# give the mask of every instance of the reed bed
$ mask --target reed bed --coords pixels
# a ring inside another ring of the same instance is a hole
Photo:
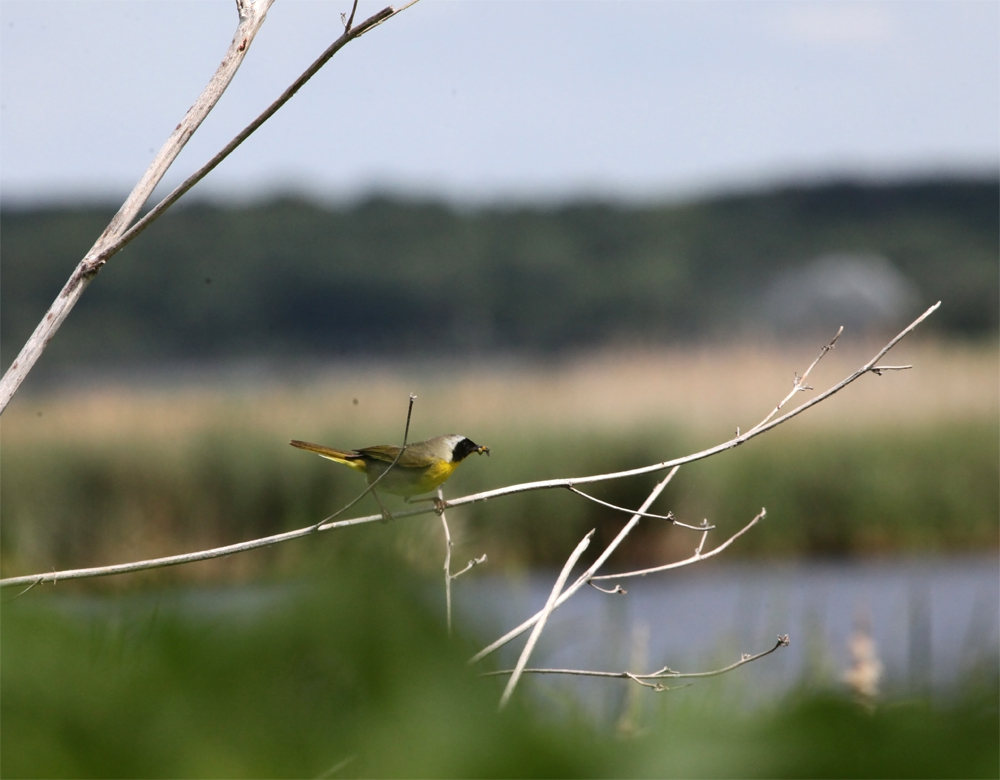
[[[292,437],[346,447],[400,441],[409,392],[418,394],[410,441],[445,432],[461,432],[493,448],[493,457],[465,464],[447,486],[450,495],[528,480],[600,473],[676,457],[730,438],[736,428],[748,429],[768,413],[819,351],[811,346],[744,346],[616,351],[548,361],[509,360],[331,365],[283,370],[198,374],[161,371],[153,377],[97,381],[17,397],[2,419],[3,574],[124,561],[185,551],[308,525],[330,514],[357,494],[364,484],[355,474],[286,446]],[[732,531],[766,505],[770,519],[733,550],[733,555],[849,554],[996,547],[1000,458],[1000,368],[996,345],[916,341],[899,345],[887,363],[915,365],[912,370],[865,378],[785,427],[717,459],[688,467],[659,504],[696,523],[704,516]],[[585,530],[598,526],[598,537],[615,532],[622,516],[560,493],[513,497],[455,512],[456,555],[488,553],[496,566],[558,563]],[[676,529],[649,524],[624,554],[639,563],[688,550],[690,540]],[[397,523],[391,535],[410,559],[438,564],[440,540],[433,522]],[[838,346],[811,376],[811,384],[821,391],[861,365],[877,348]],[[597,492],[603,499],[626,507],[640,502],[648,479],[608,484]],[[284,553],[255,553],[221,565],[225,572],[252,574]]]

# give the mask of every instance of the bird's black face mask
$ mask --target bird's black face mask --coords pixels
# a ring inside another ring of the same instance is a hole
[[[468,438],[464,438],[456,444],[453,450],[452,457],[452,462],[458,463],[474,452],[484,453],[489,455],[489,447],[481,447]]]

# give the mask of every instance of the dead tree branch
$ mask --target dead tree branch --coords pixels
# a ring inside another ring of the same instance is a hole
[[[293,96],[326,62],[349,42],[358,38],[412,5],[416,0],[398,9],[389,6],[354,27],[353,22],[357,4],[355,0],[345,31],[283,94],[200,169],[190,176],[142,218],[132,224],[157,185],[185,145],[217,102],[234,77],[274,0],[237,0],[239,23],[233,39],[222,62],[205,89],[178,124],[118,212],[76,268],[51,306],[0,381],[0,415],[18,389],[85,290],[111,257],[120,251],[213,169]]]

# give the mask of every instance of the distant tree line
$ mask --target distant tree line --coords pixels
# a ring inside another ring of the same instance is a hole
[[[169,214],[107,265],[54,341],[44,361],[103,361],[285,356],[330,356],[520,352],[543,353],[610,344],[659,343],[716,337],[764,320],[776,279],[825,255],[883,257],[911,285],[913,313],[940,298],[946,303],[932,325],[954,336],[996,335],[1000,318],[1000,185],[997,180],[930,180],[895,184],[838,183],[729,195],[678,205],[625,205],[590,200],[550,206],[494,206],[464,210],[442,202],[375,196],[336,208],[290,197],[240,208],[194,203]],[[91,206],[0,210],[3,285],[0,289],[0,343],[6,368],[77,262],[110,219],[111,209]]]

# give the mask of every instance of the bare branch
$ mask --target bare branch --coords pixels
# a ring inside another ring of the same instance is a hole
[[[701,552],[705,539],[704,535],[694,555],[684,560],[660,566],[618,574],[601,575],[592,577],[592,581],[600,581],[641,576],[686,566],[705,560],[719,554],[766,516],[766,511],[763,507],[760,512],[745,526],[735,534],[717,547],[706,553]]]
[[[600,568],[638,521],[640,516],[636,515],[592,566],[560,597],[555,606],[560,606],[581,587],[586,583],[596,587],[593,582],[635,576],[639,576],[693,564],[718,554],[757,523],[767,513],[763,510],[746,526],[717,548],[706,554],[700,553],[707,531],[703,535],[694,556],[686,560],[650,569],[622,574],[595,576],[596,571]],[[535,615],[469,659],[470,664],[475,663],[493,652],[522,633],[538,620],[540,612]],[[657,493],[670,480],[679,467],[675,467],[653,492]],[[609,591],[598,587],[604,593],[627,592],[616,585],[615,589]],[[647,503],[651,503],[651,499],[647,499]]]
[[[444,565],[446,604],[447,626],[448,635],[451,636],[452,632],[452,613],[451,582],[453,578],[450,571],[452,547],[453,545],[451,538],[449,527],[446,518],[445,513],[442,509],[440,516],[444,531],[446,546],[446,551]],[[443,501],[443,489],[439,486],[437,490],[438,500]],[[471,568],[471,564],[466,568]]]
[[[751,432],[758,429],[772,419],[797,392],[802,392],[813,389],[812,386],[805,383],[807,377],[825,355],[830,351],[834,349],[836,343],[842,334],[844,329],[841,325],[837,332],[831,341],[821,349],[820,353],[804,373],[801,377],[796,373],[793,382],[793,388],[785,398],[759,423],[751,429]]]
[[[705,459],[738,446],[790,420],[840,391],[873,369],[886,353],[941,306],[939,301],[927,310],[884,346],[869,362],[829,389],[781,416],[771,420],[766,424],[740,434],[727,441],[703,451],[659,463],[624,471],[579,478],[546,480],[526,483],[478,493],[449,501],[449,506],[455,506],[489,500],[501,496],[541,489],[562,488],[653,473]]]
[[[108,249],[118,244],[122,234],[137,215],[172,163],[219,99],[234,77],[246,54],[253,39],[263,23],[273,0],[248,1],[237,2],[240,19],[234,36],[224,58],[205,89],[178,124],[122,206],[87,254],[81,261],[17,357],[0,380],[0,414],[4,409],[86,288],[112,254]]]
[[[587,548],[596,529],[592,529],[581,541],[568,558],[552,589],[545,605],[539,614],[536,624],[519,658],[500,700],[499,709],[505,708],[516,686],[549,616],[555,608],[557,600],[573,567]]]
[[[91,249],[79,264],[17,357],[0,380],[0,415],[87,287],[111,257],[123,248],[212,170],[294,95],[329,59],[348,43],[414,4],[415,0],[399,9],[387,7],[356,26],[351,26],[270,106],[207,163],[168,195],[141,219],[129,227],[169,167],[224,92],[243,60],[254,37],[265,19],[273,0],[237,0],[240,22],[226,55],[204,91],[177,126],[119,211]]]
[[[639,512],[612,504],[596,498],[579,490],[572,485],[568,485],[568,489],[572,492],[598,504],[626,514],[638,514],[643,517],[663,520],[667,521],[676,526],[694,530],[703,530],[703,526],[693,526],[676,520],[671,512],[667,516],[648,513]]]
[[[553,608],[558,608],[582,587],[589,582],[595,572],[603,565],[641,519],[641,514],[635,514],[592,565],[567,589],[559,596]],[[533,616],[473,656],[468,663],[473,664],[495,651],[533,626],[540,617],[540,612]],[[678,471],[680,467],[674,467],[654,488],[638,511],[643,512],[652,504]]]
[[[705,672],[689,673],[681,673],[665,667],[651,674],[639,674],[626,671],[617,672],[565,669],[524,668],[521,674],[546,674],[628,679],[659,691],[672,690],[660,684],[651,684],[647,681],[704,678],[718,676],[760,659],[791,643],[787,634],[779,636],[775,645],[767,650],[753,655],[745,654],[736,662],[720,669]],[[514,670],[497,670],[499,671],[483,672],[480,676],[486,677],[512,674]]]
[[[339,51],[348,43],[400,12],[388,7],[358,25],[346,31],[284,91],[282,95],[249,124],[210,160],[176,188],[100,255],[105,259],[116,253],[142,232],[165,211],[216,167],[275,113]]]

